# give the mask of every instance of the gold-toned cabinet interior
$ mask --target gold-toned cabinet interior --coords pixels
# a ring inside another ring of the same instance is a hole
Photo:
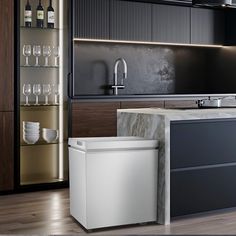
[[[20,0],[20,41],[18,50],[20,61],[18,66],[20,71],[19,75],[20,79],[19,84],[19,103],[20,117],[19,121],[20,135],[20,162],[20,185],[26,185],[50,183],[62,182],[68,180],[68,160],[67,141],[68,135],[67,131],[68,127],[67,120],[67,84],[66,80],[68,72],[68,35],[67,8],[68,0],[52,0],[52,4],[55,14],[55,21],[54,28],[47,28],[47,8],[49,5],[49,0],[41,0],[45,16],[43,28],[36,28],[36,10],[39,0],[29,0],[32,11],[32,23],[31,27],[25,27],[24,20],[24,11],[27,0]],[[23,125],[24,122],[32,122],[39,123],[39,129],[35,132],[40,134],[37,141],[33,143],[29,143],[28,139],[36,135],[31,129]],[[26,62],[26,56],[22,54],[24,45],[31,45],[31,55],[28,56],[28,66]],[[36,67],[36,57],[33,52],[33,46],[40,46],[41,50],[41,54],[38,58],[38,64]],[[48,58],[48,64],[46,64],[46,57],[43,53],[43,46],[49,46],[51,52]],[[33,90],[34,85],[40,85],[41,90],[37,100],[36,95]],[[26,96],[23,89],[25,85],[30,85],[31,89],[31,93]],[[45,133],[50,134],[51,130],[55,136],[54,140],[45,139]],[[43,91],[44,85],[49,85],[50,93],[45,95]],[[54,47],[59,47],[59,56],[55,56],[53,52]]]

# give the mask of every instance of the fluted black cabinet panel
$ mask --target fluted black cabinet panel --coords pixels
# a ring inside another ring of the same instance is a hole
[[[224,44],[225,32],[225,15],[224,11],[220,10],[219,10],[193,8],[191,10],[191,43],[196,44]]]
[[[110,0],[75,0],[73,1],[74,19],[74,37],[85,38],[110,39],[109,38],[109,12]]]
[[[226,36],[225,45],[236,45],[236,29],[235,25],[236,19],[236,9],[227,9],[226,14]]]
[[[161,42],[176,43],[190,43],[190,8],[188,7],[173,6],[163,5],[157,5],[153,4],[153,22],[152,27],[153,41]]]
[[[111,1],[110,24],[110,33],[111,39],[126,40],[134,40],[147,41],[151,41],[151,4],[137,2],[115,1]]]

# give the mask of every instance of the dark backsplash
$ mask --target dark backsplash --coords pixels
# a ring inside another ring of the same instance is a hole
[[[74,72],[74,95],[104,95],[112,94],[113,90],[109,87],[113,84],[113,72],[114,64],[117,58],[122,57],[125,59],[128,65],[128,78],[125,82],[125,89],[119,90],[119,94],[193,94],[212,93],[213,90],[217,92],[217,88],[213,87],[211,82],[215,76],[220,77],[223,72],[218,71],[223,66],[219,65],[216,69],[214,65],[219,64],[225,54],[221,53],[221,48],[192,47],[186,46],[167,46],[132,44],[77,42],[74,46],[74,61],[75,65]],[[120,63],[119,69],[121,77],[123,69]]]

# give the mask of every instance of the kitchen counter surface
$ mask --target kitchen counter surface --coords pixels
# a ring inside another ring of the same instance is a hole
[[[236,119],[236,108],[201,109],[173,109],[151,108],[144,108],[140,109],[119,109],[117,112],[117,132],[118,136],[137,136],[159,140],[159,154],[158,177],[158,196],[157,223],[166,225],[170,223],[170,125],[171,121],[186,120],[225,119]]]

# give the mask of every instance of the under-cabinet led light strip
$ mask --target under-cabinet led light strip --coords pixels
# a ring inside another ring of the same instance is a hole
[[[109,43],[113,43],[130,44],[137,44],[154,45],[161,45],[166,46],[164,45],[173,46],[181,46],[198,47],[205,47],[220,48],[224,46],[222,45],[217,45],[199,44],[191,44],[177,43],[173,43],[157,42],[139,41],[135,41],[117,40],[113,40],[97,39],[79,38],[74,38],[73,41],[76,42],[94,42]]]
[[[64,147],[63,140],[64,134],[63,115],[63,109],[64,111],[63,105],[64,107],[63,100],[63,79],[64,75],[63,64],[63,56],[64,58],[63,51],[63,44],[64,38],[63,34],[63,30],[64,12],[63,14],[64,6],[64,0],[59,0],[59,47],[60,51],[59,64],[59,81],[60,87],[59,106],[59,161],[58,166],[59,176],[58,176],[60,180],[63,180],[64,176],[64,162],[63,158],[64,152]]]

